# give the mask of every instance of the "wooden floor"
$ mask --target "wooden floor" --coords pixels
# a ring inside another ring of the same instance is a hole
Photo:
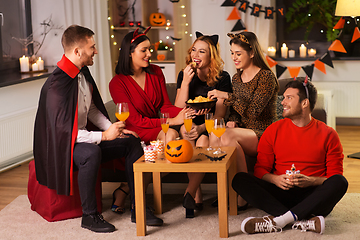
[[[352,154],[350,153],[360,152],[360,126],[337,126],[337,131],[341,140],[343,146],[344,152],[344,175],[347,179],[349,183],[349,187],[348,192],[355,192],[360,193],[360,159],[347,158],[347,155]],[[18,167],[2,173],[0,173],[0,210],[2,209],[19,195],[27,195],[28,168],[28,164],[24,164]],[[103,185],[103,194],[109,195],[115,189],[116,183],[107,183]]]

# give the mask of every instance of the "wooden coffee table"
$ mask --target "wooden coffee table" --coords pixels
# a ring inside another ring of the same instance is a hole
[[[194,153],[192,159],[187,163],[171,163],[162,155],[153,163],[145,162],[144,155],[133,164],[134,172],[135,195],[136,217],[137,236],[146,236],[146,231],[145,196],[144,181],[143,172],[153,172],[153,188],[155,213],[160,214],[162,213],[162,202],[161,181],[160,172],[210,172],[217,173],[218,202],[219,228],[220,237],[227,238],[229,233],[228,230],[228,195],[229,197],[229,209],[230,215],[237,215],[237,195],[231,186],[231,182],[236,172],[236,147],[221,147],[228,155],[220,161],[211,161],[205,156],[199,153],[208,154],[205,148],[194,148]]]

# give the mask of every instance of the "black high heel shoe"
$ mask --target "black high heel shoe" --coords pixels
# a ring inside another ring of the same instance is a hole
[[[194,198],[187,192],[184,197],[183,202],[183,207],[186,208],[186,218],[194,218],[194,209],[196,208],[196,204]]]
[[[118,188],[114,190],[113,195],[113,199],[111,209],[114,213],[121,214],[123,214],[125,212],[125,208],[123,207],[119,207],[121,206],[114,205],[116,199],[115,197],[115,193],[117,190],[121,190],[126,196],[125,195],[125,199],[126,197],[129,193],[128,193],[124,190],[123,190],[120,185],[120,187],[118,187]]]

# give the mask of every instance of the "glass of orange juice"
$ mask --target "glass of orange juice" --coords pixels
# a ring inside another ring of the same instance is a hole
[[[210,134],[211,134],[214,124],[214,122],[213,113],[206,113],[205,116],[205,123],[206,129],[208,133],[209,137],[210,138]],[[210,140],[209,138],[209,147],[205,150],[210,151],[214,150],[210,145]]]
[[[125,102],[120,102],[122,103],[117,103],[116,108],[115,115],[118,120],[121,121],[125,122],[126,120],[129,116],[129,108],[127,103]],[[123,133],[120,137],[122,137],[120,138],[126,137]]]
[[[225,153],[225,152],[221,150],[220,145],[220,139],[221,137],[225,132],[226,131],[224,119],[222,118],[218,119],[214,119],[214,123],[212,131],[218,139],[219,143],[218,149],[217,149],[212,153],[217,155]]]
[[[162,129],[165,134],[165,140],[164,142],[166,146],[166,134],[169,128],[169,113],[161,113],[160,116],[160,120]]]
[[[187,132],[188,134],[191,130],[192,126],[192,115],[187,113],[185,113],[184,125]]]

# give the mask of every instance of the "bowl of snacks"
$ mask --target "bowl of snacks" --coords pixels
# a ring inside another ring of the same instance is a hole
[[[216,105],[217,99],[211,99],[206,97],[200,96],[197,97],[196,96],[194,100],[190,99],[186,102],[186,106],[192,108],[196,110],[206,109],[210,109]]]

